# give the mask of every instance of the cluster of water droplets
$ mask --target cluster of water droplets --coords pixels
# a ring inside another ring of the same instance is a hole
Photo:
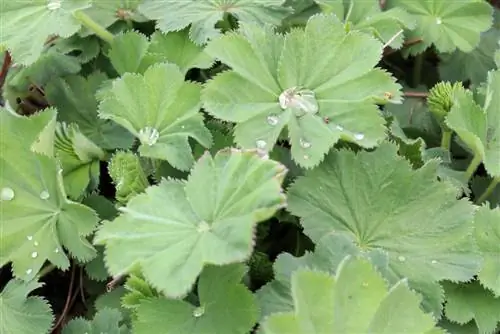
[[[193,311],[193,316],[197,318],[201,317],[205,312],[205,308],[202,306],[198,307],[196,307]]]
[[[139,139],[142,144],[150,146],[155,145],[158,140],[160,135],[158,130],[156,128],[152,128],[152,127],[147,126],[145,127],[139,131]]]
[[[295,113],[299,117],[304,115],[308,113],[311,114],[316,114],[319,110],[319,105],[316,98],[314,91],[297,87],[291,87],[282,92],[279,97],[279,104],[282,109],[286,109],[291,108]]]

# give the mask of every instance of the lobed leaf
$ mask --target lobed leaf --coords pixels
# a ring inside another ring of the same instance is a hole
[[[99,310],[91,321],[78,317],[74,318],[65,325],[62,331],[62,334],[71,334],[94,333],[119,334],[126,334],[131,333],[127,327],[121,324],[122,320],[122,316],[119,310],[110,308],[105,308],[100,310]]]

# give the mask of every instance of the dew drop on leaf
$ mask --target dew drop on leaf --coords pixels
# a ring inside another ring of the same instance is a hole
[[[12,200],[15,196],[13,189],[7,187],[0,189],[0,200],[4,201],[8,201]]]
[[[32,252],[31,256],[32,258],[36,258],[38,255],[38,253],[36,252]]]
[[[301,138],[300,141],[300,143],[301,147],[306,149],[311,147],[311,143]]]
[[[282,109],[292,108],[295,110],[296,116],[301,116],[306,113],[315,114],[319,111],[319,106],[315,96],[315,94],[312,90],[302,89],[298,87],[292,87],[282,92],[279,97],[279,104]]]
[[[27,240],[31,241],[33,238],[33,236],[27,236]]]
[[[39,195],[42,200],[46,200],[50,198],[50,193],[49,195],[48,191],[45,190],[41,192],[40,195]]]
[[[59,249],[57,247],[54,252],[57,253],[59,253]]]
[[[38,246],[39,244],[36,240],[34,243],[34,246]]]
[[[437,261],[436,260],[432,260],[431,263],[433,264],[437,264]]]
[[[441,23],[442,25],[442,19],[439,17],[437,17],[436,20],[436,24],[440,25]]]
[[[355,135],[354,133],[354,137],[356,140],[360,140],[364,139],[365,135],[364,137],[364,134],[360,133],[356,133]]]
[[[362,285],[363,287],[367,287],[370,285],[366,282],[363,282]]]
[[[201,221],[197,228],[197,229],[199,233],[203,233],[208,231],[210,230],[210,226],[207,222],[203,221]]]
[[[267,145],[267,143],[263,140],[257,140],[256,143],[257,148],[261,149],[265,149]]]
[[[145,127],[139,131],[139,139],[141,143],[146,145],[151,146],[155,144],[159,138],[159,133],[157,129],[150,127]]]
[[[267,117],[267,121],[269,125],[273,126],[277,125],[279,121],[278,117],[274,115],[271,115]]]
[[[32,269],[27,269],[26,272],[27,275],[30,275],[32,273]]]
[[[401,262],[403,262],[407,259],[403,256],[398,256],[398,260]]]
[[[308,155],[304,155],[303,157],[306,161],[307,160],[310,158]]]
[[[336,127],[337,130],[341,131],[345,130],[344,129],[342,126],[338,125]]]
[[[202,306],[195,308],[193,311],[193,316],[196,317],[200,317],[204,314],[205,310],[203,306]]]
[[[49,1],[48,5],[47,3],[47,8],[50,10],[56,10],[61,8],[61,4],[60,0],[51,0],[53,1]]]

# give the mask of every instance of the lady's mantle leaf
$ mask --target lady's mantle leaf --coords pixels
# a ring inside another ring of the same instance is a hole
[[[219,265],[242,261],[250,256],[252,251],[255,224],[272,216],[279,208],[283,207],[285,199],[280,190],[286,169],[280,164],[271,160],[265,160],[253,152],[228,150],[220,151],[214,158],[206,154],[196,163],[187,181],[164,180],[158,185],[147,188],[145,194],[139,194],[131,199],[121,215],[113,221],[105,223],[97,233],[95,242],[106,245],[106,261],[110,274],[115,275],[126,272],[139,263],[145,278],[169,297],[179,297],[187,293],[206,263]]]
[[[99,113],[102,119],[110,119],[126,128],[139,139],[141,143],[139,151],[142,156],[166,160],[173,166],[181,170],[188,170],[192,165],[194,161],[188,141],[188,137],[193,137],[205,147],[210,147],[212,139],[210,131],[203,125],[203,115],[199,112],[200,106],[200,95],[201,87],[197,84],[184,81],[184,75],[175,64],[161,63],[148,68],[143,75],[127,73],[120,78],[113,81],[112,86],[99,106]]]
[[[54,147],[54,131],[48,131],[51,123],[55,123],[55,110],[50,109],[29,118],[16,117],[4,110],[0,110],[0,166],[0,235],[0,267],[12,260],[15,276],[28,280],[32,279],[47,259],[59,268],[67,269],[69,261],[64,252],[62,246],[69,250],[73,256],[82,261],[91,260],[95,255],[95,250],[84,237],[93,232],[98,220],[94,211],[84,205],[70,201],[66,197],[61,172],[54,158],[47,152],[46,145]],[[18,132],[23,129],[23,133]]]
[[[380,274],[376,272],[369,262],[363,259],[355,259],[347,256],[339,266],[335,277],[323,272],[306,269],[299,269],[292,274],[291,287],[295,308],[295,312],[277,313],[270,316],[263,322],[261,330],[263,334],[299,334],[350,333],[431,333],[445,333],[435,326],[435,322],[431,315],[424,313],[420,308],[421,297],[409,289],[404,279],[389,289]]]
[[[401,8],[406,10],[415,17],[417,24],[416,29],[408,34],[408,37],[413,37],[420,38],[424,41],[408,48],[410,54],[417,54],[422,52],[433,43],[439,52],[452,52],[457,49],[466,52],[470,52],[478,45],[480,38],[480,34],[490,28],[492,24],[492,6],[485,1],[469,0],[463,0],[459,1],[451,0],[427,0],[423,1],[407,0],[387,0],[387,8]]]
[[[32,291],[42,286],[43,284],[35,281],[27,282],[23,282],[17,279],[13,279],[9,281],[0,294],[0,333],[5,334],[46,334],[50,332],[51,326],[54,319],[49,303],[42,298],[33,296],[27,297]]]
[[[445,279],[460,281],[469,280],[479,269],[480,259],[474,246],[472,236],[474,207],[469,201],[456,199],[457,190],[451,183],[437,181],[436,174],[439,163],[435,160],[428,162],[419,170],[412,170],[408,162],[397,156],[397,147],[392,144],[384,144],[373,152],[362,152],[358,154],[347,151],[336,152],[329,155],[321,165],[296,181],[288,192],[290,212],[300,217],[306,233],[315,243],[328,234],[346,234],[353,237],[357,246],[363,251],[378,250],[387,252],[389,257],[389,267],[398,278],[408,277],[412,282],[428,284]]]
[[[476,242],[484,258],[481,270],[478,277],[482,285],[491,290],[492,290],[496,297],[500,297],[500,208],[490,210],[487,206],[483,206],[476,212],[474,221],[475,227],[475,234]]]
[[[488,77],[485,95],[485,100],[484,104],[481,108],[474,100],[472,92],[458,92],[455,96],[453,106],[447,117],[446,123],[478,157],[481,157],[488,174],[494,177],[500,177],[500,70],[488,72]]]
[[[333,15],[315,15],[308,21],[305,31],[294,30],[285,36],[274,33],[269,27],[245,26],[237,33],[231,33],[209,43],[206,52],[230,66],[232,71],[223,72],[207,83],[202,96],[205,109],[218,118],[237,123],[234,131],[236,143],[246,148],[255,147],[271,151],[283,129],[287,126],[292,148],[292,157],[300,165],[307,168],[316,166],[332,146],[342,138],[368,148],[376,146],[386,135],[384,123],[375,102],[400,101],[400,86],[383,70],[373,68],[381,58],[382,44],[366,34],[353,31],[347,33],[342,23]]]
[[[223,19],[226,13],[234,15],[241,22],[255,22],[261,24],[268,24],[279,25],[281,21],[290,11],[281,6],[286,0],[261,0],[256,2],[255,0],[186,0],[182,1],[174,0],[165,0],[161,1],[153,0],[146,0],[139,7],[139,11],[148,18],[153,20],[157,20],[157,26],[161,31],[166,32],[179,31],[190,25],[189,36],[196,44],[203,44],[220,34],[219,29],[215,28],[216,23]]]
[[[162,328],[162,333],[195,334],[245,334],[250,332],[253,326],[257,321],[257,310],[255,298],[252,294],[241,282],[245,269],[240,263],[219,267],[207,265],[201,274],[198,285],[198,295],[200,302],[199,307],[182,300],[171,300],[164,298],[147,299],[141,302],[137,310],[137,320],[134,324],[134,333],[141,334],[158,334],[158,328]]]
[[[75,318],[68,322],[62,331],[62,334],[100,333],[111,334],[126,334],[130,332],[126,326],[121,324],[122,322],[122,315],[119,310],[110,308],[104,308],[96,313],[93,320],[91,321],[81,318]]]
[[[477,281],[470,284],[462,285],[454,284],[447,281],[444,285],[447,298],[447,302],[445,306],[445,313],[447,318],[454,322],[461,324],[465,324],[474,319],[480,334],[492,334],[496,332],[497,325],[500,321],[500,299],[492,296],[487,290],[483,289]]]
[[[8,48],[12,55],[15,62],[28,65],[34,62],[40,55],[43,49],[46,39],[52,35],[57,35],[63,38],[69,37],[75,33],[80,29],[80,24],[72,15],[75,11],[89,7],[89,0],[33,0],[29,1],[2,1],[2,5],[0,13],[0,21],[2,25],[2,32],[0,35],[0,45]]]

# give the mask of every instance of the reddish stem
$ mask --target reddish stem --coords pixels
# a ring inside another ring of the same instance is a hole
[[[4,57],[4,59],[2,67],[0,71],[0,91],[1,91],[4,85],[7,75],[12,63],[12,59],[10,53],[7,51],[6,50]]]

